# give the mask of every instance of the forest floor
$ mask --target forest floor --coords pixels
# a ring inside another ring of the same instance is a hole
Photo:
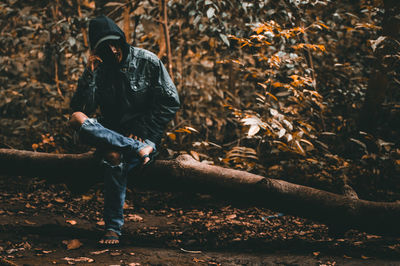
[[[400,265],[400,238],[383,237],[351,230],[340,236],[330,236],[327,226],[304,219],[277,213],[265,209],[242,206],[231,206],[228,202],[205,195],[132,190],[128,189],[125,211],[126,220],[121,246],[114,248],[99,247],[97,242],[102,232],[101,210],[103,201],[100,184],[96,185],[86,194],[72,194],[63,184],[49,184],[42,180],[17,177],[1,177],[0,182],[0,265],[42,265],[65,264],[96,265]]]

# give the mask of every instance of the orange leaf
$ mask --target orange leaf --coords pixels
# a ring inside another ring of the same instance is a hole
[[[64,203],[65,201],[63,199],[59,198],[55,198],[54,200],[59,203]]]
[[[305,151],[304,150],[300,144],[298,140],[295,140],[296,147],[299,152],[300,153],[304,155],[305,155]]]
[[[166,133],[169,138],[173,141],[177,140],[176,139],[176,134],[168,132]]]
[[[66,245],[67,245],[67,249],[69,250],[73,249],[77,249],[83,245],[78,239],[73,239],[71,240],[65,240],[61,242]]]
[[[199,154],[195,151],[190,151],[190,153],[195,160],[200,161],[200,159]]]

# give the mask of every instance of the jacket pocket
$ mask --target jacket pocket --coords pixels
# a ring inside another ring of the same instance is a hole
[[[139,109],[140,110],[146,109],[148,107],[149,103],[149,81],[143,77],[135,78],[137,77],[132,77],[128,80],[130,80],[130,85],[129,96],[130,100],[134,107]]]
[[[145,77],[144,76],[130,75],[129,79],[130,83],[131,90],[134,92],[140,93],[146,91],[148,88],[150,84],[149,80]]]

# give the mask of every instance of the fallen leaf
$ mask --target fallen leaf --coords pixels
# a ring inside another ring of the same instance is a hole
[[[37,207],[30,205],[28,202],[25,206],[26,208],[30,208],[34,209]]]
[[[82,4],[87,7],[93,10],[97,7],[96,6],[95,1],[88,2],[90,1],[88,0],[84,0]]]
[[[128,219],[128,221],[139,222],[143,220],[144,219],[140,216],[135,214],[129,214],[128,217],[127,221]]]
[[[76,225],[78,223],[74,220],[66,220],[66,223],[68,223],[72,225]]]
[[[320,252],[313,252],[313,255],[316,256],[320,255]]]
[[[198,161],[200,160],[199,154],[195,151],[191,150],[190,153],[193,158]]]
[[[376,235],[367,235],[367,238],[368,240],[373,239],[378,239],[383,237]]]
[[[105,250],[96,251],[90,252],[90,254],[97,255],[105,253],[109,251],[109,249],[105,249]]]
[[[55,198],[54,200],[59,203],[64,203],[65,201],[63,199],[59,198]]]
[[[67,249],[69,250],[73,249],[77,249],[83,245],[78,239],[73,239],[71,240],[64,240],[62,243],[66,245],[67,245]]]
[[[121,252],[111,252],[110,255],[113,256],[120,256],[121,254]]]
[[[100,226],[104,226],[105,224],[105,222],[103,221],[98,221],[96,224]]]
[[[90,258],[86,257],[82,257],[74,258],[66,257],[62,259],[65,260],[70,264],[70,262],[86,262],[90,263],[94,262],[94,260]]]
[[[7,255],[8,254],[11,254],[16,252],[25,250],[25,248],[12,248],[14,249],[10,249],[6,250]]]
[[[82,195],[82,200],[86,200],[84,201],[91,200],[93,197],[93,195]]]
[[[361,255],[361,258],[365,260],[370,259],[372,258],[370,257],[366,257],[368,256]]]
[[[28,220],[25,220],[25,221],[26,224],[33,225],[37,223],[33,222],[32,222]]]
[[[27,243],[29,242],[24,242],[22,245],[22,247],[29,250],[30,248],[31,250],[31,244]]]
[[[166,133],[169,138],[173,141],[177,140],[176,139],[176,134],[169,132]]]
[[[226,219],[230,220],[235,218],[238,216],[236,214],[232,214],[227,216],[226,215]]]

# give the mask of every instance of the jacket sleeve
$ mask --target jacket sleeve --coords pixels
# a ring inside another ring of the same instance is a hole
[[[149,112],[143,116],[141,116],[139,123],[146,129],[144,130],[156,139],[152,140],[157,144],[160,140],[167,124],[174,118],[175,114],[180,109],[180,102],[177,90],[161,60],[158,60],[151,72],[151,79],[154,98]]]
[[[87,69],[85,69],[82,75],[78,81],[77,89],[72,98],[70,104],[71,109],[75,112],[78,111],[82,112],[88,115],[92,114],[96,109],[97,105],[95,97],[96,87],[95,83],[94,74]]]

